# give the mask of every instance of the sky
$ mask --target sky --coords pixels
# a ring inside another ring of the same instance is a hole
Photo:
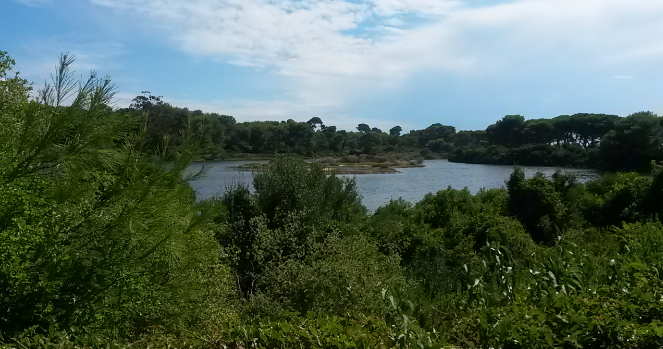
[[[0,0],[0,48],[16,60],[16,69],[38,89],[50,78],[60,53],[67,52],[78,57],[72,68],[83,77],[91,71],[110,76],[118,87],[116,107],[125,107],[144,90],[173,105],[234,116],[238,121],[287,120],[306,121],[315,116],[341,129],[352,130],[361,122],[386,130],[398,124],[405,130],[421,129],[438,122],[462,130],[484,129],[507,114],[519,114],[531,119],[578,113],[606,113],[624,116],[644,109],[663,115],[663,1],[659,0]]]

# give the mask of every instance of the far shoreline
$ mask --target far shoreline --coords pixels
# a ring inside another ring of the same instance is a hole
[[[350,175],[373,174],[395,174],[401,172],[396,169],[401,168],[407,168],[426,167],[422,164],[412,163],[384,163],[367,162],[363,163],[337,163],[331,164],[323,163],[325,166],[325,170],[335,174]],[[240,171],[255,171],[263,168],[268,164],[262,163],[250,163],[237,166]]]

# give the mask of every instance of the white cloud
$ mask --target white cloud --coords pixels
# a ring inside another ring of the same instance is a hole
[[[436,16],[447,13],[459,3],[455,0],[377,0],[361,3],[344,0],[310,0],[306,1],[284,0],[277,1],[259,0],[196,0],[185,2],[174,0],[89,0],[94,3],[125,13],[133,13],[141,17],[146,17],[166,32],[186,51],[199,55],[210,55],[238,65],[272,69],[286,75],[304,76],[317,74],[373,77],[390,71],[390,63],[383,67],[371,56],[381,44],[400,34],[400,30],[393,27],[403,25],[403,20],[393,16],[405,14]],[[387,25],[364,28],[363,24],[378,19]],[[369,36],[348,34],[348,31],[360,31],[365,29],[375,34]]]
[[[612,76],[613,71],[626,71],[641,74],[637,69],[656,66],[663,56],[663,0],[516,0],[498,5],[472,6],[457,0],[366,0],[362,2],[344,0],[88,0],[127,15],[132,14],[162,29],[163,33],[187,52],[295,77],[291,89],[299,92],[304,91],[310,97],[278,102],[242,101],[226,102],[226,106],[240,115],[255,116],[272,112],[274,116],[301,115],[325,110],[340,117],[353,108],[347,103],[360,103],[356,96],[389,89],[424,73],[445,74],[462,79],[485,78],[504,79],[503,83],[550,78],[573,80],[576,76],[596,72],[598,76]],[[302,110],[301,104],[309,104],[312,110]]]
[[[218,100],[205,102],[187,99],[165,98],[171,105],[186,106],[191,110],[199,109],[208,112],[214,112],[234,116],[238,122],[253,121],[283,121],[291,118],[297,121],[306,121],[315,116],[320,117],[325,123],[336,126],[340,129],[354,130],[359,123],[367,123],[372,127],[376,127],[387,130],[396,124],[392,121],[370,118],[358,118],[342,108],[333,100],[310,99],[311,95],[301,95],[297,94],[275,101],[252,100],[248,99]],[[128,105],[135,96],[122,95],[121,105]],[[412,124],[400,122],[403,129],[410,129]]]
[[[663,22],[658,20],[663,14],[663,2],[655,0],[634,0],[627,3],[621,0],[523,0],[506,4],[474,8],[462,7],[457,0],[371,0],[361,3],[339,0],[226,0],[222,1],[204,0],[89,0],[94,3],[127,13],[133,13],[160,27],[185,50],[197,55],[208,55],[239,65],[273,69],[282,74],[300,76],[321,75],[380,78],[406,75],[413,69],[433,69],[457,71],[504,69],[509,66],[574,63],[608,64],[663,55]],[[394,17],[401,14],[439,16],[431,24],[405,29],[396,29],[404,20]],[[347,33],[362,28],[362,24],[377,18],[388,26],[377,25],[368,28],[373,37]]]
[[[394,17],[392,17],[385,20],[384,23],[389,26],[398,27],[402,26],[404,23],[401,19]]]
[[[216,56],[241,65],[272,68],[288,74],[305,74],[310,72],[305,69],[315,62],[331,73],[339,73],[347,69],[364,55],[371,45],[370,39],[343,35],[342,31],[355,29],[369,14],[368,6],[344,1],[324,0],[301,1],[231,0],[222,1],[198,0],[184,2],[176,0],[139,1],[134,0],[91,0],[95,3],[121,11],[136,12],[142,17],[146,16],[158,25],[163,26],[184,49],[192,53]],[[341,54],[340,59],[333,58],[337,53]]]
[[[413,13],[425,16],[437,16],[449,14],[454,9],[460,6],[461,2],[455,0],[451,1],[437,0],[370,0],[374,7],[374,11],[381,16],[392,16],[396,14]]]

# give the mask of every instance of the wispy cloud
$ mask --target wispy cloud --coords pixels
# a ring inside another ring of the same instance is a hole
[[[312,117],[317,116],[322,118],[323,122],[336,126],[340,129],[354,130],[359,122],[367,123],[372,127],[377,127],[386,130],[396,125],[395,121],[385,120],[386,119],[363,118],[359,121],[354,115],[345,110],[333,100],[310,99],[312,95],[298,95],[288,96],[278,100],[269,101],[245,99],[219,100],[203,102],[187,99],[168,98],[168,102],[174,105],[186,106],[192,110],[198,109],[208,112],[215,112],[235,116],[238,122],[249,121],[280,121],[290,119],[298,121],[306,121]],[[123,99],[122,104],[128,104],[133,97],[129,95],[119,95]],[[411,129],[414,125],[406,121],[399,123],[405,129]]]
[[[361,77],[382,77],[401,73],[414,67],[427,69],[434,68],[445,70],[489,69],[549,63],[560,64],[589,62],[609,64],[621,60],[663,55],[663,37],[656,34],[663,32],[663,23],[658,20],[663,14],[663,2],[652,0],[633,0],[626,4],[620,0],[524,0],[500,5],[469,8],[454,0],[370,0],[363,2],[337,0],[281,1],[253,0],[193,0],[184,2],[177,0],[89,0],[94,3],[119,11],[146,17],[155,25],[159,26],[185,50],[197,55],[208,55],[239,65],[272,69],[282,74],[301,76],[322,74]],[[435,16],[432,22],[407,29],[394,28],[405,21],[400,15]],[[356,29],[369,29],[371,36],[351,34]],[[384,23],[372,25],[380,20]],[[521,62],[529,59],[538,61]]]
[[[373,11],[379,16],[390,16],[402,14],[417,14],[423,16],[433,16],[446,15],[454,9],[460,6],[463,2],[456,0],[401,0],[371,0],[370,2],[373,6]]]
[[[149,1],[127,0],[90,0],[94,3],[124,12],[135,13],[150,18],[155,25],[162,26],[182,48],[194,54],[210,55],[240,65],[272,69],[282,74],[301,76],[314,74],[347,75],[352,76],[374,74],[382,68],[371,57],[372,53],[383,42],[400,33],[392,28],[371,26],[380,30],[372,37],[349,34],[348,31],[364,29],[363,24],[382,18],[393,24],[403,23],[397,16],[405,14],[440,16],[447,13],[459,3],[454,0],[374,0],[363,3],[339,0],[312,0],[306,1],[284,0],[278,1],[256,0],[227,0],[223,1],[197,0],[184,2],[176,0],[155,0]]]
[[[51,4],[53,0],[13,0],[16,2],[20,3],[24,5],[35,7],[40,7],[46,5]]]
[[[293,77],[291,91],[308,93],[309,97],[303,100],[284,100],[282,104],[275,102],[228,102],[223,105],[245,115],[256,115],[269,111],[289,115],[326,110],[339,117],[362,101],[358,96],[405,86],[424,73],[469,80],[480,77],[498,83],[511,84],[511,91],[519,90],[518,83],[556,79],[571,81],[581,75],[611,76],[613,71],[627,71],[639,74],[633,67],[655,66],[663,57],[663,0],[515,0],[491,5],[471,6],[471,0],[305,0],[88,0],[93,3],[127,15],[134,15],[159,28],[168,39],[192,55],[202,55],[226,62]],[[297,102],[310,104],[312,111],[301,110]],[[541,90],[541,95],[550,95],[549,91]],[[498,93],[509,89],[495,88]],[[555,96],[564,92],[557,88]]]

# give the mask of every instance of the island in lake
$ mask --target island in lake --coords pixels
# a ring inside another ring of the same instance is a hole
[[[325,169],[336,174],[390,174],[399,173],[398,168],[407,168],[424,167],[423,159],[409,160],[382,161],[378,162],[374,161],[358,162],[342,162],[344,158],[324,158],[318,161],[326,165]],[[270,165],[267,163],[250,163],[237,166],[238,169],[246,171],[253,171],[265,168]]]

